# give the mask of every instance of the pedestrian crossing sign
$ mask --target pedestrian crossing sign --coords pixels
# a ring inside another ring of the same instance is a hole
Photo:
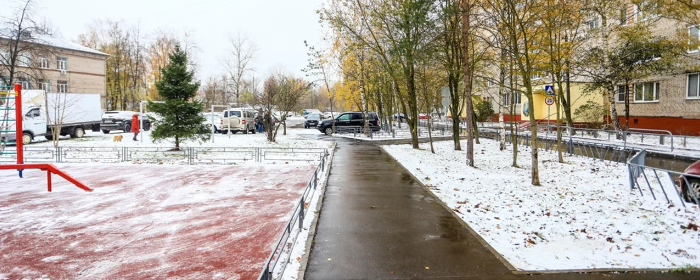
[[[556,94],[554,93],[553,86],[551,85],[545,85],[545,89],[546,95],[550,96],[554,96]]]

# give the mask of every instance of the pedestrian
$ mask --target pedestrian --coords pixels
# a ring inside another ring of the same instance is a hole
[[[255,118],[256,126],[258,133],[262,133],[263,131],[263,123],[262,110],[259,110],[259,111]]]
[[[138,136],[140,129],[139,124],[139,115],[137,114],[133,114],[131,124],[131,132],[135,133],[134,134],[133,140],[138,142],[137,137]]]

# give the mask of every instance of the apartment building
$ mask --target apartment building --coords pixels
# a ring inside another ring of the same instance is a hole
[[[60,38],[46,35],[27,35],[32,37],[21,44],[33,44],[38,46],[30,48],[22,48],[28,50],[19,54],[15,69],[16,77],[15,82],[21,83],[24,89],[40,89],[56,93],[99,93],[103,99],[101,103],[103,108],[106,94],[106,60],[109,55]],[[0,63],[7,63],[11,51],[7,48],[9,40],[0,37]],[[0,80],[0,85],[4,85],[4,81],[8,81],[9,72],[7,67],[0,67],[0,76],[5,78]]]
[[[636,83],[630,85],[630,93],[626,96],[623,85],[618,86],[618,92],[615,93],[616,107],[620,115],[620,121],[624,124],[624,102],[627,97],[630,101],[629,112],[630,117],[628,125],[632,128],[657,129],[670,131],[674,134],[691,135],[700,135],[700,52],[696,47],[687,51],[687,55],[683,59],[683,63],[679,64],[677,69],[668,74],[653,76]],[[660,18],[652,14],[645,15],[637,11],[637,6],[629,5],[626,12],[635,15],[628,17],[626,24],[633,24],[647,20],[655,20],[652,30],[652,35],[661,35],[676,34],[679,28],[683,31],[687,30],[691,40],[700,41],[700,32],[698,24],[689,24],[674,20]]]

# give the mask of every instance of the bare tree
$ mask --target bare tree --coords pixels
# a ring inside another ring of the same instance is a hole
[[[39,79],[43,77],[41,70],[37,67],[38,57],[43,57],[48,55],[51,51],[46,42],[45,37],[49,35],[46,26],[41,23],[34,20],[34,1],[28,0],[21,5],[8,17],[5,20],[0,27],[0,83],[7,85],[11,85],[18,82],[21,78],[25,84],[25,88],[31,88],[30,78]]]
[[[229,35],[229,49],[227,57],[221,61],[226,69],[231,80],[236,105],[240,106],[240,97],[245,85],[244,77],[251,69],[250,64],[253,60],[257,51],[255,44],[251,41],[247,35],[238,31],[235,35]],[[227,98],[226,103],[230,102]]]

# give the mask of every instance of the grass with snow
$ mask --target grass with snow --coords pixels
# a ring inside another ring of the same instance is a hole
[[[558,163],[556,153],[540,151],[540,186],[530,185],[530,149],[521,146],[517,167],[512,166],[512,146],[501,152],[496,141],[482,139],[482,144],[474,146],[476,169],[465,167],[466,155],[464,151],[454,151],[452,141],[435,142],[436,154],[431,154],[428,144],[421,144],[421,150],[413,150],[410,145],[383,146],[384,148],[418,178],[514,266],[520,270],[594,269],[609,268],[640,269],[644,268],[667,269],[700,266],[700,232],[686,228],[691,223],[696,224],[700,213],[695,205],[690,204],[684,209],[680,204],[670,205],[662,198],[655,201],[648,195],[641,197],[638,192],[630,192],[627,168],[624,164],[603,162],[581,157],[565,157],[566,164]],[[467,143],[462,142],[463,150]]]

